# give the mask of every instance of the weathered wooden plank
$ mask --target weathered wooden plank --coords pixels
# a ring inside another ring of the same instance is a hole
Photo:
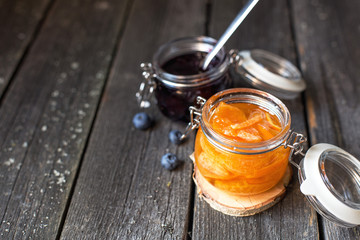
[[[311,144],[322,142],[335,144],[343,148],[359,158],[360,154],[359,142],[360,138],[360,104],[359,74],[360,50],[358,46],[360,39],[360,2],[355,0],[333,1],[291,1],[298,50],[302,69],[308,84],[308,89],[306,93],[306,101],[311,140]],[[360,239],[359,228],[347,229],[338,227],[326,220],[322,220],[324,239]]]
[[[203,201],[196,198],[195,207],[193,231],[193,239],[314,239],[318,238],[316,214],[310,207],[300,192],[298,182],[295,168],[293,179],[290,185],[287,189],[287,194],[282,201],[270,209],[254,216],[241,218],[232,217],[219,213],[212,209]],[[258,48],[268,50],[284,57],[296,64],[296,55],[291,32],[289,11],[286,1],[260,1],[229,41],[227,47],[241,50]],[[214,1],[212,6],[210,26],[210,34],[218,38],[246,1]],[[302,133],[306,134],[304,111],[301,97],[291,101],[284,101],[290,110],[292,117],[292,125],[295,130]],[[242,83],[237,82],[236,86],[247,86]]]
[[[33,1],[9,0],[1,0],[0,3],[0,100],[5,89],[8,84],[11,77],[14,73],[20,60],[31,42],[37,29],[41,23],[41,20],[45,17],[47,8],[51,4],[51,0],[37,0]]]
[[[125,12],[126,1],[70,1],[58,1],[54,4],[35,41],[6,95],[0,110],[0,183],[0,229],[1,239],[54,239],[58,233],[72,186],[92,124],[105,80],[111,61],[113,51]]]
[[[136,0],[133,5],[110,77],[87,150],[65,223],[61,238],[66,239],[88,238],[93,239],[178,239],[182,238],[187,234],[188,214],[192,191],[192,163],[187,159],[193,148],[193,139],[178,147],[170,143],[167,136],[170,130],[174,128],[184,128],[185,124],[173,123],[160,114],[155,105],[147,111],[156,119],[156,124],[151,130],[143,132],[135,129],[132,125],[132,116],[139,111],[135,98],[135,94],[142,79],[140,73],[139,64],[144,61],[150,61],[152,56],[160,45],[168,41],[179,37],[199,35],[203,34],[205,23],[205,9],[206,1],[190,1],[161,0],[147,1]],[[176,171],[169,172],[162,168],[160,163],[161,156],[168,151],[176,153],[179,158],[186,162]]]

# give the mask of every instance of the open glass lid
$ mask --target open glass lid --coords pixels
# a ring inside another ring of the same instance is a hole
[[[330,144],[316,144],[307,151],[305,156],[300,165],[299,171],[300,187],[302,193],[305,194],[312,206],[324,217],[342,226],[349,227],[353,227],[360,224],[360,161],[342,149]]]
[[[238,54],[238,61],[236,67],[236,71],[241,75],[244,80],[248,82],[253,86],[259,89],[270,93],[280,98],[287,99],[291,99],[295,97],[307,87],[301,75],[300,71],[289,61],[277,55],[266,51],[256,49],[258,50],[250,50],[240,51]]]

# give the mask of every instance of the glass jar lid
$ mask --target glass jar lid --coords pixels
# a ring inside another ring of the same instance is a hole
[[[238,53],[239,60],[236,66],[236,71],[248,82],[253,86],[257,88],[268,92],[280,98],[289,99],[295,98],[299,93],[306,89],[306,85],[301,75],[300,71],[289,61],[275,54],[262,50],[257,49],[255,50],[245,50]]]
[[[314,208],[322,215],[326,218],[340,225],[347,227],[352,227],[360,224],[360,162],[354,157],[340,148],[330,144],[321,143],[313,146],[307,151],[305,156],[300,165],[300,173],[299,175],[301,184],[300,189],[306,196]]]

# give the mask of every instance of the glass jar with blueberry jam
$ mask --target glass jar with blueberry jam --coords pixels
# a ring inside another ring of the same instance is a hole
[[[154,55],[151,63],[142,63],[141,66],[143,73],[144,80],[141,84],[136,96],[141,108],[146,108],[150,106],[150,99],[154,93],[159,108],[164,115],[174,120],[188,120],[189,107],[195,104],[195,100],[196,96],[207,98],[218,92],[226,89],[232,87],[232,80],[228,71],[231,64],[236,73],[240,76],[242,87],[247,87],[256,88],[265,91],[283,99],[289,99],[294,98],[305,89],[306,85],[299,70],[290,61],[272,53],[258,49],[241,51],[234,49],[227,53],[223,47],[209,65],[205,71],[202,70],[202,64],[207,54],[212,50],[216,43],[215,39],[203,36],[201,37],[191,37],[178,39],[167,43],[161,46]]]
[[[190,37],[175,40],[167,43],[161,46],[154,55],[151,63],[145,63],[141,64],[144,80],[141,84],[139,91],[136,95],[138,101],[141,107],[146,108],[150,106],[151,96],[154,94],[159,108],[163,114],[173,120],[188,120],[188,108],[195,103],[196,96],[200,96],[207,98],[218,92],[228,88],[233,85],[228,73],[230,62],[229,54],[222,48],[204,72],[201,68],[201,64],[207,54],[216,45],[216,40],[209,37]]]

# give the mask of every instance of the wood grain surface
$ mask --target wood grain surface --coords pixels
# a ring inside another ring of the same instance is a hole
[[[50,0],[36,0],[32,1],[14,0],[1,0],[0,3],[0,101],[4,92],[10,81],[14,76],[19,65],[34,41],[36,39],[38,31],[42,26],[42,22],[46,18],[48,9],[50,8],[52,1]]]
[[[104,94],[98,116],[84,160],[71,203],[61,238],[66,239],[75,239],[83,237],[89,239],[181,239],[187,236],[193,191],[192,172],[192,163],[188,157],[193,149],[193,137],[179,147],[169,142],[168,134],[171,129],[185,129],[185,124],[173,123],[168,119],[162,116],[155,105],[146,110],[155,120],[155,126],[146,132],[135,129],[132,125],[132,119],[135,113],[141,111],[137,105],[135,94],[142,79],[139,66],[141,62],[150,61],[157,48],[162,44],[179,37],[203,35],[204,31],[206,1],[188,1],[184,2],[163,0],[151,1],[142,1],[136,0],[132,5],[127,25],[120,42],[115,62],[112,68],[108,85]],[[184,162],[177,170],[170,172],[161,167],[160,158],[167,152],[175,153]],[[93,230],[97,228],[95,236]]]
[[[360,50],[356,47],[360,41],[360,2],[348,0],[342,1],[310,1],[291,1],[291,10],[293,14],[295,34],[301,69],[307,82],[308,86],[306,93],[306,106],[311,144],[322,143],[330,143],[338,146],[349,152],[360,159],[360,148],[358,143],[360,139],[360,90],[359,85],[360,67]],[[359,228],[348,229],[339,227],[323,218],[320,227],[323,239],[360,239],[360,234]]]
[[[0,172],[0,214],[1,224],[0,229],[1,239],[51,239],[56,237],[61,226],[73,183],[91,127],[109,67],[115,44],[123,17],[125,1],[113,1],[106,4],[90,1],[79,2],[69,1],[58,1],[52,7],[28,54],[6,94],[0,110],[0,140],[1,148],[0,157],[1,161]]]

